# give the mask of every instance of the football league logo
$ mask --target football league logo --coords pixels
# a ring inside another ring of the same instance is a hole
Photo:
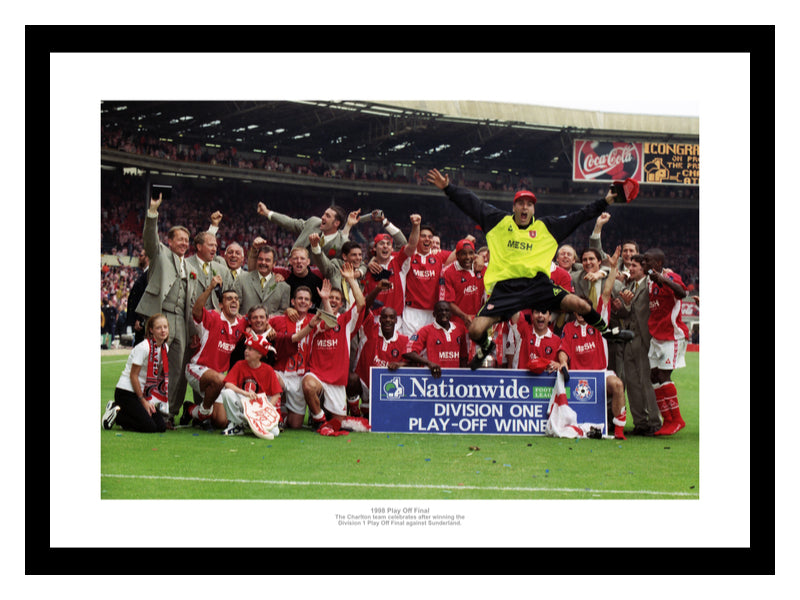
[[[574,389],[575,397],[580,400],[586,400],[591,399],[592,395],[592,391],[587,380],[579,380],[577,384]]]

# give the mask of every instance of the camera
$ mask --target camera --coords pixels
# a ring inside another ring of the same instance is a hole
[[[150,192],[150,199],[157,200],[161,194],[162,201],[168,201],[171,197],[172,186],[159,184],[152,184]]]

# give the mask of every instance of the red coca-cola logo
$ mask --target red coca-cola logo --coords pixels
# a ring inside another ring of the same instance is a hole
[[[578,140],[575,147],[575,174],[574,179],[598,180],[623,180],[627,178],[638,178],[641,162],[641,149],[639,144],[623,142],[611,142],[584,140]]]

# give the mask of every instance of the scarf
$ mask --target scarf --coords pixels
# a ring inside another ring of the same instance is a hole
[[[149,344],[149,352],[146,381],[144,392],[144,396],[146,400],[155,400],[167,403],[168,399],[167,389],[168,383],[168,370],[167,347],[166,342],[161,345],[160,352],[160,361],[161,369],[157,370],[156,352],[159,352],[152,340],[148,340]]]
[[[564,375],[560,369],[557,373],[550,402],[547,411],[548,419],[545,431],[545,436],[560,438],[582,438],[586,437],[597,438],[602,437],[602,433],[605,423],[578,423],[577,414],[568,404],[566,393],[566,384]]]

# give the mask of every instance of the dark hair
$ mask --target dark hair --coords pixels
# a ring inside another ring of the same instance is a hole
[[[602,261],[602,258],[600,253],[597,249],[593,248],[586,248],[581,251],[581,252],[578,259],[582,260],[584,254],[588,252],[593,253],[596,257],[598,261]]]
[[[273,255],[273,259],[277,259],[278,254],[275,248],[269,245],[265,245],[258,249],[257,255],[263,253],[272,253]]]
[[[339,220],[339,226],[345,225],[347,221],[347,217],[344,209],[340,206],[335,204],[331,204],[330,208],[336,215],[336,219]]]
[[[363,250],[359,244],[354,241],[348,241],[343,244],[341,251],[341,255],[344,256],[350,253],[351,249],[357,248]]]

